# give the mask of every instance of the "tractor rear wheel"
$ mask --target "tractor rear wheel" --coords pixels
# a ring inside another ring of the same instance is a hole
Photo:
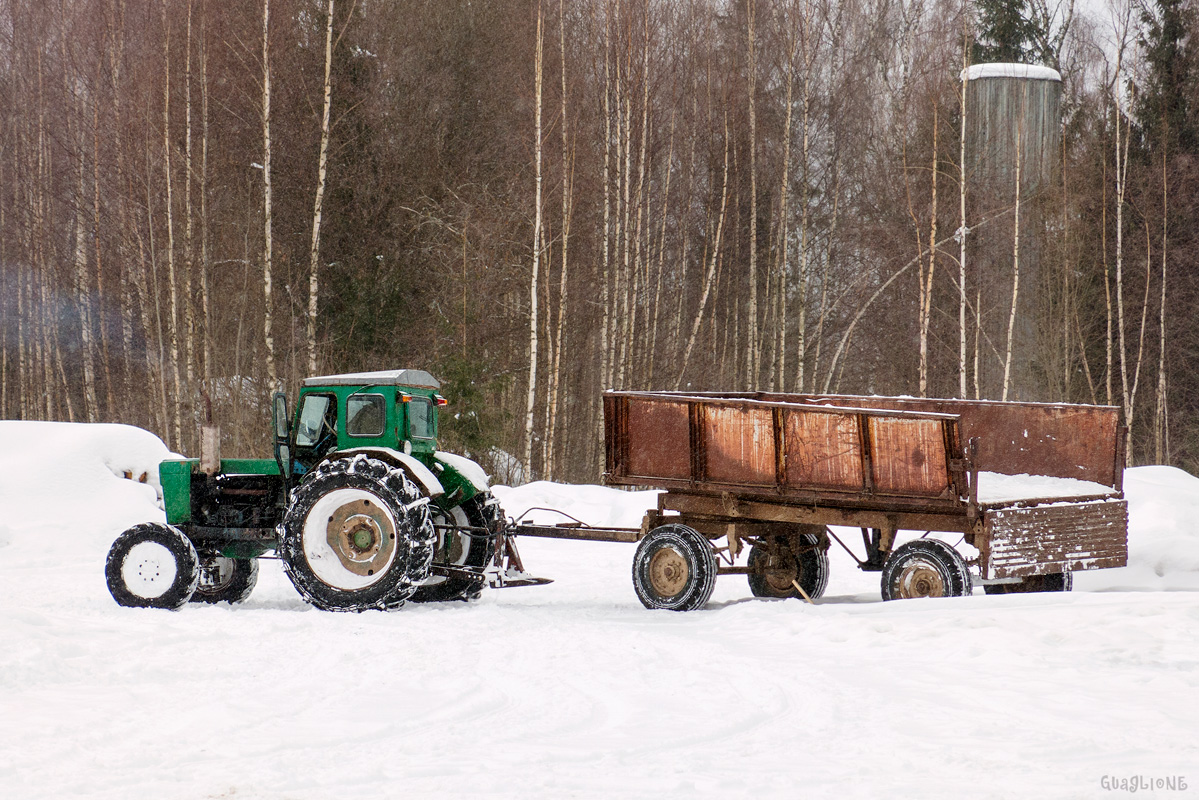
[[[790,540],[780,539],[764,545],[755,545],[751,547],[747,562],[750,572],[748,579],[750,590],[755,597],[776,598],[797,598],[801,595],[794,586],[799,585],[811,600],[821,597],[826,589],[829,575],[829,562],[827,552],[819,546],[819,536],[813,533],[802,533]]]
[[[192,542],[177,528],[159,523],[145,523],[130,528],[120,535],[113,544],[106,559],[105,574],[109,591],[118,604],[129,607],[176,609],[186,604],[196,588],[199,579],[198,558]]]
[[[427,502],[403,471],[380,460],[359,454],[350,459],[327,461],[312,471],[295,491],[284,518],[279,554],[289,579],[304,599],[322,610],[337,611],[390,610],[401,606],[429,574],[434,533]]]
[[[490,492],[480,492],[469,500],[447,512],[434,508],[432,512],[435,523],[487,529],[492,535],[483,536],[474,531],[470,534],[442,529],[438,531],[433,561],[437,564],[452,567],[467,567],[483,569],[490,565],[494,555],[494,535],[504,516],[498,502]],[[467,601],[479,598],[486,583],[484,578],[432,575],[418,588],[411,598],[412,602]]]
[[[253,591],[257,581],[259,564],[256,558],[238,559],[221,556],[206,556],[201,559],[199,581],[190,602],[214,604],[221,602],[239,604],[245,601]]]

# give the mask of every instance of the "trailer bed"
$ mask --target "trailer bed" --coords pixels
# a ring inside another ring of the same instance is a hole
[[[716,551],[737,557],[741,538],[765,545],[787,531],[819,531],[828,526],[860,526],[868,548],[863,568],[882,570],[900,531],[960,533],[962,543],[975,548],[968,561],[980,581],[1015,581],[1127,563],[1127,507],[1122,495],[1123,435],[1115,407],[906,398],[750,393],[607,392],[605,398],[606,484],[666,489],[643,523],[641,536],[662,525],[680,521],[712,541],[723,538],[729,543]]]

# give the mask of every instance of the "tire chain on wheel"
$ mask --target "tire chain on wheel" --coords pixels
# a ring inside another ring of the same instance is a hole
[[[279,528],[279,552],[286,574],[305,601],[321,609],[333,611],[393,610],[402,606],[428,574],[433,552],[435,533],[429,513],[427,499],[401,469],[361,453],[350,459],[335,459],[317,465],[291,493],[286,514]],[[306,516],[325,493],[340,488],[364,488],[390,504],[396,527],[396,553],[385,578],[360,590],[339,590],[324,583],[312,573],[303,550],[303,527]]]

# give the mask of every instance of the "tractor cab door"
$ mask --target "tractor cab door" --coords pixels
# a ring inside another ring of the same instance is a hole
[[[293,456],[290,441],[289,421],[286,396],[283,392],[276,392],[273,398],[273,416],[274,454],[286,487],[291,473]]]
[[[295,461],[298,466],[298,472],[305,473],[313,468],[329,452],[336,449],[338,445],[338,413],[336,396],[332,394],[307,394],[302,397],[295,433]]]

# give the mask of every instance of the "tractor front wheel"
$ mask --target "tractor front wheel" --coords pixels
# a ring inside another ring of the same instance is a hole
[[[144,523],[127,530],[114,541],[106,559],[105,574],[109,591],[118,604],[129,607],[177,609],[189,601],[199,581],[198,558],[192,542],[179,529],[160,523]]]
[[[361,454],[351,458],[325,462],[312,471],[294,493],[283,521],[279,552],[286,573],[301,596],[315,607],[331,611],[391,610],[402,605],[428,575],[433,549],[434,530],[426,500],[401,469]]]
[[[238,559],[219,556],[208,556],[201,559],[200,570],[200,578],[195,591],[191,598],[191,602],[213,604],[221,602],[239,604],[245,601],[252,592],[256,584],[258,575],[258,560],[254,558]]]

